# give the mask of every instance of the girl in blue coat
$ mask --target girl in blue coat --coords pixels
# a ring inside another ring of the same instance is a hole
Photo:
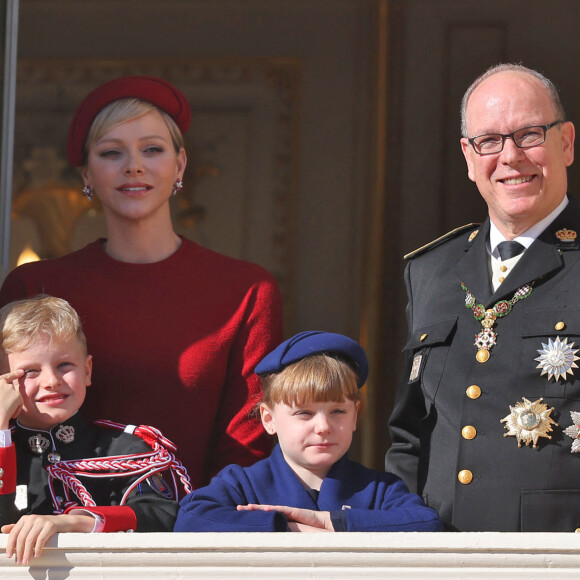
[[[278,436],[278,444],[270,457],[246,468],[231,465],[222,470],[208,485],[193,492],[182,500],[174,531],[191,531],[440,531],[441,524],[437,512],[425,506],[419,496],[412,494],[397,476],[369,469],[345,457],[355,430],[361,395],[359,390],[369,373],[366,355],[358,343],[342,335],[324,332],[303,332],[284,342],[261,361],[255,370],[262,378],[263,398],[259,408],[265,431]]]

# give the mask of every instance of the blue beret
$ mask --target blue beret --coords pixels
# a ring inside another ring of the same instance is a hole
[[[351,362],[358,377],[357,383],[359,388],[363,386],[368,376],[368,360],[363,348],[355,341],[343,335],[320,331],[307,331],[298,334],[285,341],[263,358],[261,362],[256,366],[255,371],[259,376],[279,372],[288,366],[311,355],[320,354],[337,354]]]

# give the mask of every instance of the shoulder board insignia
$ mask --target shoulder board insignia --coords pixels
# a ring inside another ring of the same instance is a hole
[[[460,234],[469,230],[473,230],[470,235],[467,241],[470,242],[475,238],[478,232],[479,223],[471,223],[454,229],[440,237],[405,255],[403,259],[408,260],[414,258],[423,253],[440,245],[446,241],[458,237]]]

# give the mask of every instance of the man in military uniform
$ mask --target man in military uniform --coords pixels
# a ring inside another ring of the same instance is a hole
[[[462,147],[471,180],[475,182],[488,207],[489,215],[483,225],[463,227],[409,255],[405,274],[408,296],[408,335],[405,370],[390,423],[393,444],[386,458],[386,469],[400,475],[412,490],[422,494],[427,504],[438,510],[448,529],[463,531],[573,531],[580,526],[580,370],[577,365],[580,334],[580,254],[579,250],[580,208],[567,193],[567,167],[573,163],[574,126],[565,117],[556,89],[547,78],[520,65],[498,65],[480,76],[467,91],[462,102]]]

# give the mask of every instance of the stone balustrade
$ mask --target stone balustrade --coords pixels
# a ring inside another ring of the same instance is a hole
[[[129,534],[62,534],[52,539],[40,558],[29,567],[17,566],[3,555],[0,556],[0,579],[5,580],[17,579],[52,580],[78,579],[173,580],[195,578],[216,580],[325,578],[335,580],[350,579],[445,580],[462,579],[527,580],[580,578],[580,535],[572,533],[492,533],[343,533],[331,534],[253,533]],[[3,535],[0,539],[0,554],[4,552],[7,538]]]

